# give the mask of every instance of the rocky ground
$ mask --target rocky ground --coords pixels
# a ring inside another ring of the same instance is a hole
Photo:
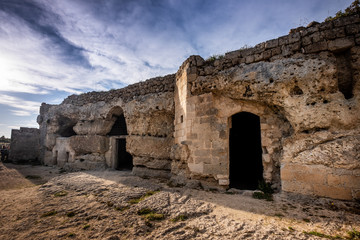
[[[169,187],[165,181],[145,179],[133,176],[130,172],[112,171],[93,171],[66,173],[57,168],[39,166],[4,164],[0,163],[0,239],[169,239],[317,239],[328,238],[359,239],[360,223],[360,209],[358,203],[319,198],[312,198],[296,195],[275,194],[272,201],[254,199],[250,191],[241,191],[224,193],[201,190]]]

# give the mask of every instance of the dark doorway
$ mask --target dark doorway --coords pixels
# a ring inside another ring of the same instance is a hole
[[[117,119],[112,127],[111,131],[107,134],[111,136],[127,135],[127,128],[125,118],[123,114],[121,114],[121,115],[117,117]]]
[[[241,112],[232,116],[232,126],[230,130],[229,149],[230,147],[230,187],[241,189],[256,190],[259,181],[263,180],[262,150],[261,145],[260,117],[251,113],[245,112]]]
[[[116,169],[119,170],[132,170],[133,166],[132,155],[127,152],[126,149],[126,139],[124,138],[122,139],[117,139],[117,164]]]

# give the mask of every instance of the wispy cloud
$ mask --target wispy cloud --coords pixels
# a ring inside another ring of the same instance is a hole
[[[38,112],[39,111],[39,107],[41,103],[39,102],[25,100],[17,97],[6,95],[0,95],[0,104],[2,104],[12,108],[16,108],[14,110],[10,110],[17,116],[30,116],[30,115]]]
[[[56,94],[76,94],[88,91],[118,88],[153,77],[176,72],[181,63],[190,55],[200,55],[205,58],[213,54],[219,54],[238,49],[246,44],[251,45],[287,34],[290,28],[305,25],[312,20],[321,21],[326,17],[349,5],[354,0],[275,0],[271,1],[265,0],[244,1],[232,0],[184,0],[180,1],[174,0],[104,0],[0,0],[0,84],[0,104],[9,104],[12,108],[10,114],[17,116],[25,116],[38,111],[39,103],[25,98],[10,99],[18,93],[29,93],[44,96],[54,95],[50,102],[60,102]],[[15,101],[24,103],[28,102],[29,106],[23,107]]]

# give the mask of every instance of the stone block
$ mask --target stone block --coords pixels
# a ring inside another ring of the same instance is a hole
[[[267,163],[270,163],[271,162],[271,158],[269,154],[262,154],[263,161]]]
[[[311,42],[314,43],[319,42],[324,40],[324,37],[318,32],[316,32],[312,34],[309,36],[311,38]]]
[[[171,148],[174,143],[174,139],[170,137],[165,138],[145,136],[128,136],[126,140],[126,147],[128,152],[134,156],[144,157],[148,157],[160,159],[170,159]]]
[[[263,52],[261,53],[255,54],[254,56],[254,60],[255,62],[260,61],[262,61],[264,59]]]
[[[332,21],[327,21],[329,22],[324,22],[319,25],[318,26],[319,30],[321,31],[325,30],[330,29],[334,26],[333,25]]]
[[[306,46],[312,43],[312,40],[310,36],[305,36],[307,37],[303,37],[301,41],[302,45],[305,46]]]
[[[329,186],[341,187],[350,188],[360,188],[360,176],[344,175],[335,175],[329,174],[327,178],[327,182]]]
[[[353,35],[356,34],[360,32],[360,24],[354,24],[346,26],[345,31],[346,29],[346,33],[349,35]]]
[[[353,199],[358,201],[359,199],[360,201],[360,189],[355,189],[357,190],[352,190],[352,195]]]
[[[152,169],[151,169],[144,167],[133,167],[132,172],[134,175],[142,177],[160,178],[169,179],[171,178],[171,172],[166,170]]]
[[[115,119],[113,120],[97,119],[95,120],[84,120],[77,122],[77,123],[73,128],[74,131],[79,135],[105,135],[110,132],[111,129],[115,121]]]
[[[247,56],[245,59],[245,61],[247,64],[255,62],[254,61],[254,56]]]
[[[327,42],[325,41],[322,42],[314,43],[310,45],[304,47],[305,53],[311,53],[318,52],[322,51],[327,50]]]
[[[267,50],[263,52],[263,59],[266,60],[270,58],[271,58],[272,54],[272,50]]]
[[[303,184],[298,182],[284,180],[282,179],[281,183],[282,189],[283,191],[290,192],[298,193],[307,195],[311,195],[313,194],[313,190],[311,185],[307,184]]]
[[[360,45],[360,34],[356,34],[355,39],[356,44],[359,45]]]
[[[144,166],[151,169],[155,169],[170,170],[171,168],[171,160],[165,159],[157,159],[145,157],[134,157],[133,160],[133,165],[136,166]]]
[[[265,49],[268,49],[276,47],[279,45],[279,40],[277,39],[271,39],[273,40],[269,40],[265,42]]]
[[[108,150],[109,146],[109,140],[108,138],[104,136],[94,135],[78,135],[70,137],[70,143],[69,143],[71,147],[74,151],[76,156],[77,155],[82,155],[94,153],[101,153],[103,154]]]
[[[358,14],[355,15],[345,17],[341,18],[339,18],[333,21],[334,26],[337,27],[351,24],[360,22],[360,18]]]
[[[293,44],[291,43],[299,42],[301,37],[301,36],[300,32],[296,32],[296,33],[288,35],[288,44]]]
[[[318,196],[334,198],[335,199],[348,200],[352,200],[352,194],[351,189],[347,188],[340,187],[336,187],[319,184],[313,184],[313,193]]]
[[[204,173],[204,163],[202,162],[198,163],[188,163],[189,170],[192,172],[196,173],[200,173],[200,174]]]
[[[281,47],[277,47],[272,49],[271,48],[271,52],[272,56],[275,56],[281,54]]]
[[[218,182],[220,186],[226,186],[230,184],[229,179],[219,179]]]
[[[337,52],[345,50],[349,48],[350,48],[355,45],[354,39],[352,38],[339,38],[341,39],[337,39],[328,42],[328,48],[330,51]]]
[[[279,46],[288,44],[289,43],[288,40],[288,36],[286,35],[278,38],[279,44]]]

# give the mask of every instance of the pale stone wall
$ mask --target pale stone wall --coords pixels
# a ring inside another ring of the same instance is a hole
[[[229,138],[232,115],[241,112],[249,112],[260,117],[263,178],[279,190],[342,199],[360,199],[360,193],[360,35],[360,15],[354,15],[332,21],[292,30],[291,34],[259,44],[252,48],[239,50],[227,53],[221,58],[207,62],[199,56],[191,56],[182,65],[176,74],[155,78],[120,89],[106,92],[95,92],[70,96],[59,105],[42,104],[38,121],[40,127],[41,161],[48,165],[57,164],[68,169],[91,169],[108,167],[116,168],[116,139],[126,137],[126,149],[133,157],[133,173],[141,176],[170,178],[176,184],[185,184],[196,181],[212,186],[229,187]],[[107,136],[119,114],[125,115],[128,136]]]
[[[57,165],[71,170],[84,169],[102,169],[106,167],[117,168],[117,151],[116,138],[126,138],[127,145],[126,150],[133,155],[134,172],[142,175],[170,177],[170,149],[173,144],[174,99],[173,90],[174,75],[157,78],[133,85],[118,91],[110,91],[108,95],[103,92],[97,93],[93,92],[77,96],[71,96],[59,105],[49,105],[43,104],[38,119],[43,138],[42,143],[43,149],[42,153],[43,163],[47,165]],[[128,136],[107,136],[117,118],[122,114],[125,118]],[[142,91],[141,85],[147,90]]]
[[[40,141],[40,133],[39,129],[33,128],[27,128],[21,127],[19,130],[13,129],[11,133],[11,145],[10,143],[11,148],[9,156],[9,160],[13,162],[26,162],[39,161]]]
[[[358,199],[360,190],[359,182],[360,158],[359,154],[360,118],[359,43],[360,17],[355,15],[328,23],[316,24],[299,32],[260,44],[254,48],[227,53],[224,57],[214,61],[204,61],[200,56],[193,56],[186,60],[177,73],[175,96],[175,141],[177,145],[173,147],[174,173],[189,179],[204,177],[216,179],[218,184],[227,186],[229,182],[229,131],[231,115],[244,111],[259,115],[261,122],[261,138],[263,154],[264,179],[285,191],[344,199]]]

